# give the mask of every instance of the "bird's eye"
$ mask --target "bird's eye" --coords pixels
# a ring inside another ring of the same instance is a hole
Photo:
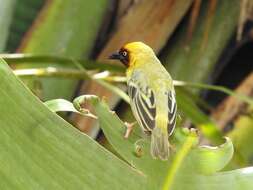
[[[122,54],[125,58],[127,56],[127,52],[125,51],[123,51]]]

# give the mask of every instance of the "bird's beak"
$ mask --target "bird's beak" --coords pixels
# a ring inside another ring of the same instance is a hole
[[[107,58],[112,59],[121,60],[122,58],[122,56],[118,53],[120,52],[116,52],[114,53]]]
[[[111,59],[118,60],[122,62],[124,65],[128,67],[128,62],[129,64],[128,58],[125,57],[118,52],[116,52],[114,53],[107,58]]]

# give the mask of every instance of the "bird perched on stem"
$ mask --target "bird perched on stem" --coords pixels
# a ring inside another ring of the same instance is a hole
[[[168,72],[162,65],[151,48],[142,42],[132,42],[125,45],[117,52],[112,55],[108,58],[120,60],[127,68],[126,74],[127,78],[128,92],[130,99],[130,103],[134,116],[144,132],[151,133],[151,154],[153,158],[159,158],[163,160],[167,160],[169,156],[169,143],[168,138],[172,133],[176,123],[176,118],[177,106],[175,98],[175,93],[172,79]]]

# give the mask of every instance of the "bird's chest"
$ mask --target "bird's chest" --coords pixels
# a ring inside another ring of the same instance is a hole
[[[160,96],[160,92],[165,92],[168,87],[168,85],[166,82],[166,81],[162,75],[157,74],[153,71],[149,71],[148,69],[142,69],[140,70],[136,69],[136,70],[131,73],[132,74],[127,75],[127,79],[128,83],[130,82],[134,82],[139,89],[140,91],[144,92],[148,89],[149,89],[155,92],[159,92],[158,96],[159,94]]]

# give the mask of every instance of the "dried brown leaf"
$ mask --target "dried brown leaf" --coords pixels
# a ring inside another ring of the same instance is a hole
[[[216,108],[212,113],[212,116],[217,123],[220,128],[223,129],[224,129],[227,124],[231,122],[235,119],[237,118],[237,116],[241,114],[245,108],[246,105],[245,102],[240,101],[236,98],[231,96],[229,96],[222,102]],[[253,72],[251,72],[243,82],[239,85],[235,91],[236,92],[240,94],[242,94],[253,97]]]

